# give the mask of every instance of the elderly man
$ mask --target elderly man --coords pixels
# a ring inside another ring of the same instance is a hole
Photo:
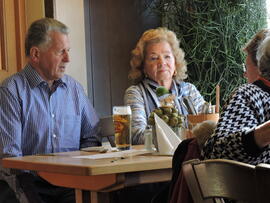
[[[32,23],[28,31],[25,43],[25,50],[28,62],[22,71],[5,80],[0,87],[0,158],[15,156],[20,156],[36,154],[42,154],[78,150],[83,147],[101,145],[97,135],[97,128],[99,120],[81,85],[71,77],[65,74],[66,66],[70,60],[69,53],[70,47],[67,26],[56,20],[49,18],[43,18]],[[19,184],[19,188],[23,190],[29,202],[74,202],[74,191],[70,189],[53,186],[38,176],[30,172],[21,172],[16,172],[16,180]],[[4,178],[13,174],[2,169],[0,177]],[[15,182],[9,183],[14,186]]]

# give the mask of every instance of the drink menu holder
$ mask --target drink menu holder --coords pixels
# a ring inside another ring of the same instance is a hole
[[[157,150],[157,153],[160,155],[173,155],[177,147],[181,142],[182,141],[175,133],[160,117],[155,114],[154,116],[155,122],[155,124],[154,129],[155,127],[154,133],[155,131],[154,139],[155,139],[154,143]]]

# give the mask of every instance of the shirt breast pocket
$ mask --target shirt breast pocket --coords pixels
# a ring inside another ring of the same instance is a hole
[[[81,117],[77,115],[69,115],[71,114],[64,116],[64,142],[66,146],[73,148],[79,148],[80,139],[81,127]]]

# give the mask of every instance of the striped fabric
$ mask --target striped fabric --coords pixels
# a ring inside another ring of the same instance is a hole
[[[132,144],[144,144],[144,138],[143,133],[147,125],[147,120],[149,115],[147,115],[146,110],[146,103],[145,98],[149,106],[150,112],[158,106],[151,97],[149,93],[144,87],[145,86],[138,84],[140,85],[134,85],[128,88],[125,93],[124,100],[125,105],[131,106],[132,112]],[[183,115],[188,115],[187,110],[183,107],[182,102],[182,96],[191,96],[193,104],[197,112],[201,112],[202,107],[205,101],[196,88],[193,84],[185,82],[180,82],[174,81],[177,88],[172,85],[170,92],[176,96],[179,102],[180,106],[179,112]],[[154,92],[159,85],[155,82],[149,79],[143,80],[151,87]],[[146,98],[143,96],[143,92],[141,87],[143,87],[145,92],[146,94]]]
[[[80,84],[70,77],[66,75],[54,83],[53,87],[54,91],[50,90],[47,83],[43,80],[31,66],[27,65],[22,71],[7,79],[1,84],[0,89],[0,157],[17,156],[58,152],[77,150],[82,147],[98,145],[97,128],[99,120],[93,108],[83,90]]]

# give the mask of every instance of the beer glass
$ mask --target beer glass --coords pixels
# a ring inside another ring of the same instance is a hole
[[[127,150],[131,148],[131,110],[130,106],[114,106],[113,109],[113,118],[115,134],[115,142],[117,149],[122,150]]]

